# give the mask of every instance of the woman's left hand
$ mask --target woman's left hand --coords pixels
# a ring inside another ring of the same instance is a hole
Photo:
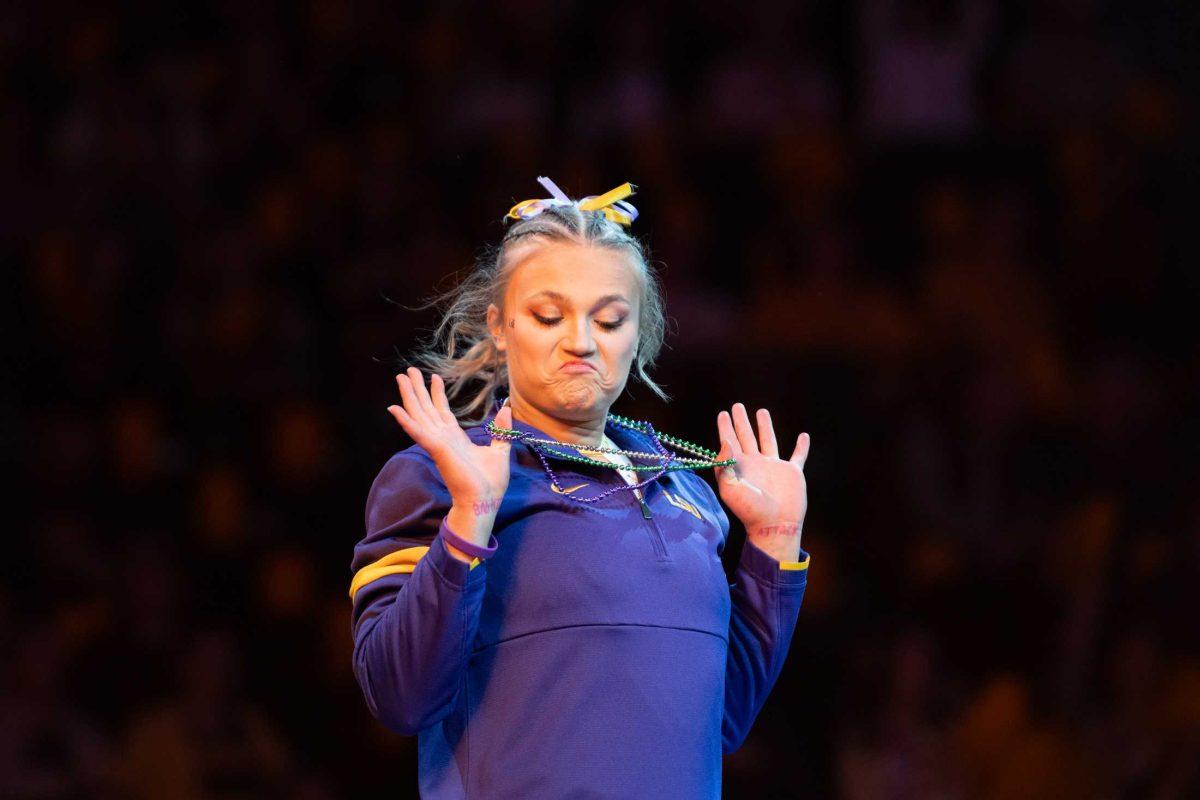
[[[757,546],[780,561],[795,561],[799,556],[801,531],[807,508],[806,483],[803,468],[809,452],[811,437],[806,433],[799,434],[794,451],[788,460],[780,459],[769,411],[761,408],[757,410],[758,434],[756,438],[744,404],[735,403],[731,413],[723,410],[718,415],[718,431],[721,442],[719,459],[736,458],[734,466],[716,468],[720,498],[746,528],[748,538]]]

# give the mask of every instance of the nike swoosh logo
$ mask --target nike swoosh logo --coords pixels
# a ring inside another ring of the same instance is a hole
[[[551,484],[551,490],[560,494],[569,494],[588,485],[588,483],[583,483],[572,487],[561,489]]]

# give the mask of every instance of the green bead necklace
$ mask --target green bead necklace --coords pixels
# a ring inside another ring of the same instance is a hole
[[[624,450],[619,448],[593,447],[538,437],[520,430],[501,428],[495,425],[494,419],[489,419],[485,427],[493,438],[523,441],[528,444],[540,455],[548,455],[572,462],[621,470],[662,472],[730,466],[737,462],[734,458],[718,459],[718,452],[669,434],[655,432],[651,424],[633,420],[617,414],[609,413],[606,418],[620,427],[652,435],[662,453]],[[635,458],[663,461],[668,463],[656,465],[620,465],[575,454],[553,451],[552,447],[562,447],[591,452],[624,455],[631,461]],[[693,456],[683,456],[668,452],[662,447],[664,443]]]

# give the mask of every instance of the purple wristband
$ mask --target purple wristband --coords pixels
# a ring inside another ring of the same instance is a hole
[[[470,556],[485,560],[494,555],[498,548],[498,543],[493,534],[489,534],[489,543],[487,547],[481,547],[460,537],[451,530],[445,518],[443,518],[439,531],[439,535],[444,541]]]

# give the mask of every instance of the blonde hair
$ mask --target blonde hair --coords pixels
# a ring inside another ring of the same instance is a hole
[[[671,398],[648,374],[663,345],[665,330],[664,302],[658,276],[650,266],[644,245],[619,224],[607,219],[601,211],[582,211],[574,205],[550,206],[535,216],[517,221],[509,227],[499,245],[486,246],[467,277],[453,289],[434,297],[418,308],[443,307],[441,319],[432,336],[412,353],[410,362],[442,376],[453,412],[464,428],[482,423],[494,406],[499,389],[508,387],[508,371],[503,352],[498,351],[487,324],[488,305],[495,304],[503,314],[505,293],[513,271],[534,249],[554,243],[567,243],[607,248],[628,253],[637,273],[641,294],[637,347],[630,373],[666,402]]]

